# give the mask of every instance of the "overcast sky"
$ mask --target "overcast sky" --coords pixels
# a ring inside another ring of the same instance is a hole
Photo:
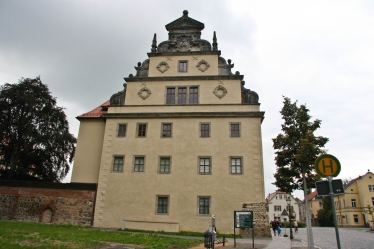
[[[78,135],[79,123],[75,117],[91,110],[108,100],[112,94],[122,90],[123,78],[136,73],[134,66],[148,58],[146,53],[150,52],[153,35],[157,33],[158,43],[167,39],[166,24],[182,16],[183,10],[189,10],[189,17],[204,23],[206,28],[202,31],[202,38],[212,42],[213,30],[217,33],[218,47],[225,59],[231,59],[235,66],[233,70],[244,74],[245,87],[257,92],[260,98],[261,110],[266,112],[262,127],[263,149],[266,195],[276,190],[273,175],[276,169],[271,139],[281,132],[282,119],[279,112],[283,105],[283,95],[308,106],[313,119],[322,119],[322,125],[316,134],[328,137],[330,141],[326,145],[328,152],[339,159],[342,169],[338,179],[353,178],[374,170],[374,90],[374,1],[341,1],[226,1],[222,0],[206,1],[162,1],[135,1],[33,0],[0,0],[0,83],[16,83],[21,78],[34,78],[40,75],[43,83],[48,85],[53,96],[57,97],[58,105],[65,107],[72,134]],[[301,192],[295,192],[296,197],[302,198]]]

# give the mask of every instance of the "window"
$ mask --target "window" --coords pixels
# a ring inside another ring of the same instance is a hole
[[[231,170],[231,174],[242,174],[242,159],[240,158],[231,158],[231,164],[230,166]]]
[[[374,190],[374,185],[368,185],[370,193],[371,192],[373,192]]]
[[[123,170],[124,157],[122,156],[115,156],[113,161],[113,165],[112,172],[122,172]]]
[[[282,195],[279,195],[279,199],[282,200]]]
[[[200,158],[199,159],[199,173],[202,174],[210,174],[211,172],[211,162],[210,158],[202,157]]]
[[[210,197],[200,197],[198,198],[199,204],[199,214],[202,215],[206,215],[210,214]]]
[[[359,220],[358,215],[354,214],[356,215],[353,215],[354,219],[354,223],[357,223],[355,224],[359,223]]]
[[[138,124],[137,131],[137,137],[146,137],[147,124]]]
[[[373,207],[374,205],[374,197],[371,198],[372,202]]]
[[[168,123],[164,123],[163,125],[162,123],[162,137],[172,137],[172,124]]]
[[[166,104],[179,104],[183,105],[188,103],[189,104],[198,104],[199,100],[198,101],[199,94],[199,90],[197,86],[182,86],[178,87],[167,87],[166,90]]]
[[[200,126],[200,137],[210,137],[210,124],[205,123],[201,123]]]
[[[352,207],[356,207],[356,200],[355,199],[351,199],[351,203]]]
[[[197,104],[198,102],[198,87],[190,87],[189,92],[190,96],[189,94],[189,103],[192,104]]]
[[[170,173],[171,158],[169,157],[160,157],[159,162],[159,173],[163,174],[167,174]]]
[[[135,157],[134,159],[134,163],[133,172],[144,172],[145,158],[146,157],[140,156],[139,157]]]
[[[118,131],[117,136],[120,137],[125,137],[126,135],[126,126],[128,125],[124,124],[119,124],[118,127]]]
[[[175,104],[175,88],[167,88],[166,104]]]
[[[187,61],[179,61],[179,72],[187,72]]]
[[[157,196],[157,214],[168,214],[169,197],[167,196]]]
[[[231,137],[240,137],[240,124],[238,123],[231,123],[230,126],[230,131]]]
[[[183,87],[179,88],[178,89],[178,104],[186,104],[187,98],[187,88]]]
[[[282,211],[281,206],[277,205],[274,206],[274,211]]]
[[[284,195],[284,199],[287,200],[287,195]]]

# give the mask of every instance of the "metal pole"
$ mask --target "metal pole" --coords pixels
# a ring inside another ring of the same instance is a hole
[[[336,218],[336,214],[334,200],[334,195],[332,185],[332,178],[330,175],[328,178],[329,185],[329,189],[330,193],[329,193],[331,201],[332,206],[333,216],[335,228],[337,244],[338,245],[338,249],[341,249],[339,234],[337,222]]]
[[[290,232],[290,240],[294,238],[293,235],[291,223],[292,222],[291,219],[291,206],[289,203],[288,207],[289,205],[289,218]],[[289,198],[291,198],[290,196]]]
[[[312,228],[311,224],[311,220],[310,213],[308,197],[307,190],[307,183],[305,177],[305,170],[304,165],[302,169],[303,183],[304,192],[305,208],[306,215],[307,233],[308,245],[308,249],[314,249],[314,241]]]
[[[252,222],[252,239],[253,249],[254,247],[254,222]]]

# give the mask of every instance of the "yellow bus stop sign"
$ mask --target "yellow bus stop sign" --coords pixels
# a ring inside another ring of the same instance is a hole
[[[335,157],[331,155],[327,154],[323,154],[316,159],[315,164],[315,169],[318,174],[322,177],[330,177],[328,176],[334,177],[338,176],[340,172],[341,168],[341,166],[339,160]]]

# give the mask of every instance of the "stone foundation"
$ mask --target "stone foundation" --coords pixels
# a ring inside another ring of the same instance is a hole
[[[270,230],[269,221],[268,216],[266,210],[266,203],[265,202],[261,203],[244,203],[243,206],[243,211],[253,211],[255,225],[254,223],[254,236],[257,237],[270,237],[272,236]],[[249,236],[252,237],[252,229],[241,229],[241,235],[245,236]]]
[[[55,183],[25,182],[16,182],[0,181],[0,220],[12,220],[49,223],[68,224],[87,226],[91,226],[93,222],[93,218],[96,190],[96,184],[83,184],[67,183],[69,184]]]

